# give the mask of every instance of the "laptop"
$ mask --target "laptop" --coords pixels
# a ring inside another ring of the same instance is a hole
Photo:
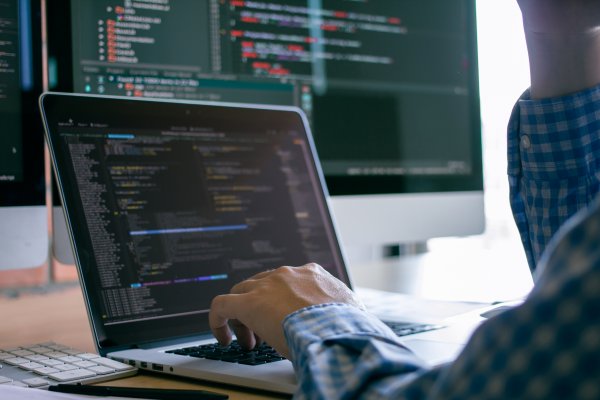
[[[263,353],[223,360],[222,352],[209,331],[208,314],[212,298],[227,292],[233,285],[261,271],[284,265],[300,265],[314,261],[352,288],[328,204],[326,189],[306,119],[299,108],[201,102],[162,101],[70,94],[46,93],[39,99],[47,137],[95,343],[99,354],[151,371],[290,394],[297,388],[291,363],[267,348]],[[425,354],[433,348],[418,342]],[[454,355],[461,346],[454,344]]]

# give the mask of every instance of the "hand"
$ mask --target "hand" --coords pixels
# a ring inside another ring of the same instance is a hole
[[[263,339],[285,357],[290,357],[283,330],[282,323],[285,317],[293,312],[308,306],[327,303],[345,303],[364,308],[353,292],[343,283],[335,278],[317,264],[308,264],[301,267],[281,267],[275,270],[260,273],[249,279],[234,286],[230,294],[217,296],[213,300],[209,316],[210,326],[216,339],[223,345],[229,344],[232,339],[231,325],[239,342],[246,348],[252,348]]]
[[[555,97],[579,91],[600,84],[600,1],[596,0],[517,0],[522,12],[530,63],[531,81],[531,97],[536,98]]]

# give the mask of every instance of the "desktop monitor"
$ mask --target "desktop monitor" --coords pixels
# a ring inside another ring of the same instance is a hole
[[[40,266],[46,261],[48,253],[48,235],[45,196],[43,131],[37,101],[42,89],[41,13],[39,1],[31,0],[3,0],[0,4],[0,184],[0,270],[34,267]]]
[[[484,229],[481,133],[478,80],[475,0],[415,0],[375,1],[360,0],[256,1],[236,0],[54,0],[48,4],[50,90],[140,97],[241,102],[300,106],[309,117],[343,243],[352,246],[422,241],[433,237],[476,234]]]

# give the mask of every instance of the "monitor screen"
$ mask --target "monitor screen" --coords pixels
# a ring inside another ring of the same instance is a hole
[[[2,123],[0,138],[0,206],[19,205],[38,205],[44,202],[43,157],[43,139],[41,123],[37,106],[37,97],[41,92],[41,33],[39,25],[35,26],[32,13],[37,11],[39,18],[39,10],[33,11],[29,1],[3,0],[0,6],[0,119]]]
[[[47,257],[48,237],[45,204],[45,188],[43,131],[37,103],[38,97],[42,91],[42,78],[41,21],[40,4],[34,0],[0,0],[0,222],[0,270],[17,268],[36,267],[42,264]]]
[[[48,5],[49,18],[50,88],[59,91],[139,97],[240,102],[300,106],[308,116],[330,194],[341,197],[347,196],[479,192],[483,191],[476,28],[475,0],[405,0],[399,1],[329,0],[248,1],[242,0],[55,0]]]

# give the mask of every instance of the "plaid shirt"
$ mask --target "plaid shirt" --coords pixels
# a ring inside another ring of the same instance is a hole
[[[486,321],[474,333],[465,349],[453,363],[431,369],[425,366],[405,348],[388,328],[373,316],[347,305],[333,304],[314,306],[297,311],[286,318],[283,325],[300,385],[295,398],[335,399],[339,398],[468,399],[600,399],[600,200],[592,200],[598,190],[600,146],[600,87],[592,89],[559,99],[534,101],[525,94],[515,108],[509,127],[509,172],[512,205],[530,265],[538,265],[536,286],[523,304]]]
[[[529,93],[525,93],[515,107],[508,128],[508,171],[510,190],[510,199],[514,217],[525,249],[530,268],[533,272],[544,250],[552,237],[568,218],[588,206],[600,189],[600,86],[595,88],[558,99],[530,100]]]

